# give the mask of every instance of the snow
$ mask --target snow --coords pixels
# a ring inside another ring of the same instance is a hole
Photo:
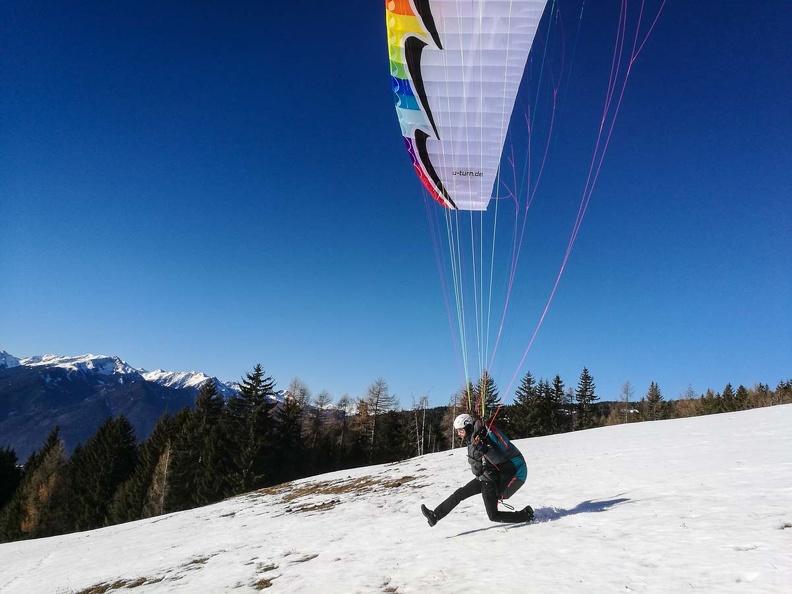
[[[156,370],[152,372],[143,372],[142,374],[145,379],[165,386],[179,388],[189,387],[198,388],[211,378],[205,374],[198,372],[170,372],[162,370]]]
[[[143,370],[138,370],[142,375],[146,381],[153,382],[164,386],[178,389],[191,388],[198,389],[208,380],[212,379],[219,393],[229,397],[237,393],[237,389],[235,384],[221,381],[215,378],[211,378],[203,372],[189,371],[191,372],[172,372],[159,369],[151,372]]]
[[[0,369],[16,367],[20,365],[20,361],[15,357],[4,350],[0,350]]]
[[[509,502],[518,508],[531,503],[539,521],[529,525],[504,525],[489,523],[479,497],[467,500],[432,529],[419,512],[421,502],[433,507],[471,477],[463,449],[431,454],[397,463],[332,473],[241,496],[203,508],[72,535],[0,545],[0,591],[7,594],[36,592],[76,593],[101,584],[112,585],[111,592],[157,593],[236,592],[319,592],[478,593],[482,591],[578,593],[631,592],[782,593],[792,588],[792,405],[704,417],[625,425],[515,442],[529,460],[529,481]]]
[[[40,355],[21,358],[17,358],[0,349],[0,369],[15,367],[21,365],[33,367],[58,367],[68,371],[100,375],[120,375],[119,383],[124,383],[123,376],[131,376],[137,380],[141,375],[145,380],[175,389],[190,388],[197,389],[209,379],[213,379],[219,393],[228,398],[238,393],[238,385],[234,382],[222,382],[203,373],[194,371],[186,372],[174,372],[159,370],[151,372],[133,367],[116,356],[86,354],[77,356]]]
[[[23,358],[19,360],[21,365],[36,367],[59,367],[71,372],[92,373],[102,375],[120,374],[125,375],[139,375],[140,372],[115,356],[95,355],[89,354],[77,356],[59,356],[46,354],[46,355]]]

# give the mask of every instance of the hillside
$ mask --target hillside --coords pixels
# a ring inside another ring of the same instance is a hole
[[[516,442],[529,461],[529,480],[511,501],[516,507],[533,504],[539,521],[530,525],[498,525],[488,522],[479,498],[467,500],[434,528],[429,528],[418,510],[422,501],[433,506],[470,477],[463,449],[432,454],[394,464],[336,472],[233,498],[212,506],[78,534],[0,545],[0,591],[7,594],[128,592],[136,594],[171,592],[396,592],[477,593],[486,591],[543,593],[648,592],[781,593],[792,583],[792,404],[722,415],[618,426]]]

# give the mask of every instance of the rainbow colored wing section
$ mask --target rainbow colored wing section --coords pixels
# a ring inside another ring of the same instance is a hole
[[[547,0],[386,0],[386,19],[393,92],[404,141],[417,175],[434,199],[447,208],[466,210],[485,210],[490,200],[514,103],[530,49]]]

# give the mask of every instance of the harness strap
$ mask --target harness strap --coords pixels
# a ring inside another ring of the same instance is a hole
[[[503,405],[501,402],[497,408],[488,426],[488,431],[492,429],[491,428],[493,424],[496,417]]]

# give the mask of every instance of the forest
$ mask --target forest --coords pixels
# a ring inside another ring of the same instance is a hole
[[[567,387],[558,374],[551,380],[534,378],[530,372],[524,375],[509,405],[503,403],[495,381],[485,373],[476,383],[461,387],[446,406],[429,408],[426,396],[404,409],[383,378],[373,382],[361,398],[342,397],[334,404],[326,391],[312,397],[308,388],[296,378],[284,392],[276,392],[276,383],[258,364],[240,383],[239,393],[228,400],[219,395],[211,380],[202,385],[193,406],[160,418],[149,435],[139,441],[130,422],[123,416],[109,417],[91,437],[68,454],[56,426],[42,446],[21,464],[11,446],[0,446],[0,543],[82,531],[210,504],[235,495],[326,472],[399,460],[461,446],[452,429],[453,418],[464,411],[484,418],[515,440],[629,422],[643,422],[710,414],[792,403],[792,380],[779,383],[775,390],[762,383],[750,388],[728,384],[722,391],[695,395],[692,388],[681,398],[666,400],[654,381],[638,400],[630,383],[623,384],[618,401],[599,401],[593,376],[584,368],[575,387]]]

